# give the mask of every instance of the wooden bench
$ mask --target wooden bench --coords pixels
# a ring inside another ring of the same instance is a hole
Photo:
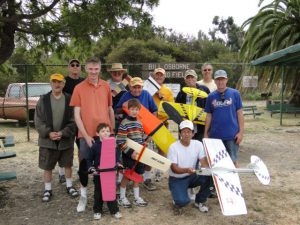
[[[262,114],[262,112],[259,112],[256,105],[251,105],[249,106],[243,106],[243,114],[244,116],[249,115],[253,115],[253,118]]]
[[[0,136],[0,139],[3,143],[4,147],[11,147],[15,146],[14,136]],[[1,149],[1,144],[0,147]]]

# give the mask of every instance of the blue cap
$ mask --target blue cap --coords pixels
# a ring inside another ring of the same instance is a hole
[[[214,75],[214,79],[221,78],[227,78],[227,74],[225,70],[217,70]]]

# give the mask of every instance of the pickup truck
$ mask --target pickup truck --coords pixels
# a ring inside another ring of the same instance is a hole
[[[7,119],[12,119],[17,120],[24,123],[27,119],[26,100],[26,83],[13,83],[8,86],[5,97],[0,97],[0,118]],[[34,120],[34,113],[37,102],[39,99],[40,95],[47,93],[52,89],[49,83],[28,83],[28,100],[29,120]]]

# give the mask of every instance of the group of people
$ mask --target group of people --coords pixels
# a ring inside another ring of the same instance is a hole
[[[137,153],[126,145],[126,137],[142,144],[149,141],[137,116],[142,105],[161,120],[167,126],[167,118],[158,112],[158,107],[161,101],[165,101],[191,104],[191,96],[180,90],[175,100],[172,92],[164,83],[167,74],[163,68],[156,68],[153,72],[152,77],[161,87],[153,96],[143,89],[144,83],[140,77],[124,77],[125,70],[121,63],[113,63],[108,71],[111,75],[111,79],[106,82],[99,77],[101,70],[101,61],[96,58],[90,58],[85,62],[86,79],[80,78],[81,66],[79,60],[75,59],[70,60],[68,66],[69,74],[66,78],[61,74],[51,74],[50,81],[52,91],[40,97],[35,113],[35,125],[39,135],[39,166],[43,171],[44,189],[42,200],[47,203],[52,198],[52,172],[57,163],[59,167],[59,181],[66,184],[66,192],[72,197],[80,196],[77,211],[84,212],[87,204],[87,185],[81,184],[80,193],[74,188],[72,180],[72,172],[75,138],[78,149],[78,156],[79,162],[85,158],[88,163],[88,172],[94,175],[94,219],[101,219],[103,202],[99,177],[97,170],[100,162],[101,150],[101,144],[104,139],[112,135],[116,136],[116,163],[120,167],[132,169],[137,173],[143,176],[144,181],[143,186],[150,191],[157,189],[152,180],[151,167],[136,161]],[[202,143],[202,137],[218,138],[222,140],[236,166],[238,149],[239,145],[242,140],[244,126],[241,97],[237,90],[227,87],[227,73],[223,70],[216,71],[212,79],[213,69],[212,64],[204,63],[201,69],[204,78],[197,82],[198,76],[194,70],[186,70],[184,78],[186,86],[196,88],[209,94],[207,99],[197,99],[195,104],[204,109],[207,114],[205,125],[195,125],[192,121],[184,120],[179,126],[179,140],[170,145],[167,156],[172,162],[169,172],[169,187],[173,199],[174,209],[178,212],[193,199],[196,206],[202,212],[208,212],[208,207],[204,204],[212,192],[213,185],[211,177],[196,175],[195,171],[199,166],[204,167],[208,166]],[[118,206],[126,208],[133,206],[126,195],[126,189],[129,178],[120,175],[116,182],[120,183],[120,197],[116,200],[107,203],[110,213],[117,219],[122,217]],[[139,183],[133,181],[134,205],[144,207],[149,203],[140,196]],[[202,186],[194,198],[189,194],[189,190],[198,186]],[[128,116],[123,110],[124,105],[128,110]]]

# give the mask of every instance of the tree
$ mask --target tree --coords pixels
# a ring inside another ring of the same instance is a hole
[[[15,42],[20,42],[25,43],[27,48],[38,47],[43,48],[46,52],[59,51],[73,38],[77,44],[84,47],[89,46],[92,40],[96,40],[100,37],[124,34],[126,32],[132,33],[140,37],[142,33],[151,33],[152,16],[143,8],[151,9],[158,4],[158,0],[129,0],[125,1],[119,0],[33,0],[17,0],[0,0],[0,66],[11,57],[16,45]]]
[[[300,31],[299,27],[300,21],[300,0],[275,0],[261,8],[258,14],[244,22],[243,27],[249,26],[245,36],[245,40],[242,46],[240,53],[246,63],[250,61],[300,42]],[[299,72],[292,68],[287,68],[286,74],[289,75],[285,81],[287,84],[286,92],[291,91],[291,102],[300,104],[300,79]],[[267,89],[274,83],[277,83],[273,81],[280,77],[281,70],[273,68],[265,68],[260,71],[262,75],[260,79],[268,83]],[[261,5],[265,0],[260,0]]]
[[[236,52],[238,52],[241,47],[243,39],[244,34],[243,30],[234,23],[234,21],[233,17],[229,17],[226,19],[220,18],[219,16],[215,16],[212,22],[215,26],[216,27],[209,31],[209,36],[210,34],[212,41],[217,41],[223,43],[228,47],[229,47],[231,51]],[[220,33],[223,36],[219,36]]]

